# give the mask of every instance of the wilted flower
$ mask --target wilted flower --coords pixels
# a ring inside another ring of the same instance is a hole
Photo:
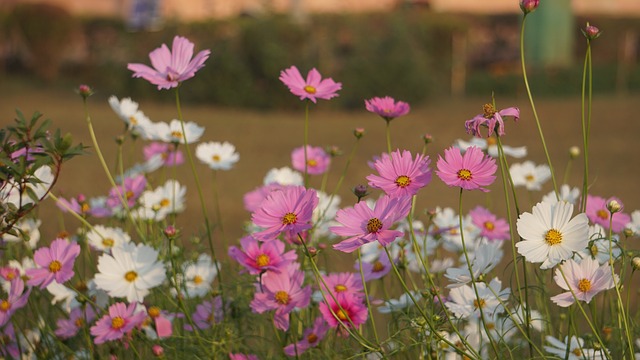
[[[511,107],[497,111],[495,107],[491,104],[487,103],[483,107],[484,112],[465,122],[465,126],[467,133],[478,137],[482,137],[480,127],[484,126],[488,128],[487,138],[489,137],[496,131],[499,136],[505,136],[503,116],[513,116],[515,121],[518,121],[520,113],[518,107]]]

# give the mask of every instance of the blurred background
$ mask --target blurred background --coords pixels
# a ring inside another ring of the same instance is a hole
[[[153,121],[168,121],[176,117],[173,94],[132,77],[126,63],[149,63],[148,53],[179,34],[195,42],[196,51],[212,49],[206,66],[180,88],[186,119],[207,127],[203,140],[229,141],[235,144],[242,158],[236,169],[218,179],[223,191],[221,202],[233,236],[240,236],[240,224],[250,216],[242,207],[242,195],[260,185],[264,174],[272,167],[290,166],[290,150],[302,145],[303,106],[278,80],[280,70],[296,65],[304,74],[314,66],[324,75],[344,84],[339,97],[311,109],[311,146],[338,146],[347,154],[354,142],[351,132],[356,126],[367,129],[341,192],[344,207],[353,204],[349,189],[362,182],[370,170],[364,163],[384,151],[384,122],[364,110],[363,99],[388,95],[412,104],[411,114],[392,123],[393,146],[419,152],[424,144],[419,136],[428,132],[435,137],[427,152],[435,163],[437,156],[457,138],[470,139],[464,132],[463,122],[482,112],[482,105],[495,96],[498,108],[518,106],[523,110],[519,124],[508,121],[506,145],[529,147],[529,159],[541,165],[545,160],[522,80],[519,45],[522,15],[516,0],[101,0],[0,0],[0,125],[10,125],[17,107],[28,115],[38,110],[87,146],[90,142],[80,99],[73,91],[81,83],[91,85],[97,92],[90,100],[91,115],[108,161],[115,165],[115,139],[125,128],[106,103],[110,95],[133,98]],[[640,123],[635,119],[640,98],[640,0],[543,0],[539,9],[527,17],[526,48],[528,72],[560,183],[568,164],[568,147],[581,144],[580,96],[586,41],[580,30],[588,21],[602,30],[602,36],[592,44],[595,101],[592,137],[591,192],[602,197],[620,196],[629,212],[640,207],[637,184],[640,173],[637,145]],[[107,193],[109,186],[92,154],[71,161],[56,188],[56,194],[68,197],[83,193],[90,197]],[[457,206],[457,192],[434,179],[420,207]],[[468,207],[481,203],[500,214],[504,201],[500,195],[491,201],[482,194],[473,194]],[[178,170],[191,195],[189,208],[199,207],[187,164]],[[581,159],[576,160],[566,181],[579,187],[582,177]],[[346,160],[346,155],[335,159],[329,187],[335,186]],[[128,166],[141,159],[139,141],[127,154]],[[526,195],[530,206],[551,189],[549,182],[540,194]],[[204,165],[201,169],[206,183],[210,180]],[[492,186],[498,194],[501,185]],[[211,199],[211,189],[204,194]]]

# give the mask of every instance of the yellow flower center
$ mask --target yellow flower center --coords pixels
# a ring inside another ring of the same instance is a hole
[[[297,215],[293,213],[286,213],[282,219],[282,224],[285,225],[291,225],[296,223],[297,219]]]
[[[80,328],[81,327],[84,325],[84,320],[81,318],[77,318],[79,319],[76,319],[74,323],[76,327]]]
[[[308,85],[307,84],[304,88],[303,87],[304,91],[310,94],[315,94],[317,91],[315,87]]]
[[[260,254],[256,259],[256,265],[259,267],[264,267],[270,264],[270,258],[269,256],[265,254]]]
[[[337,292],[343,292],[347,290],[347,288],[346,286],[342,284],[339,284],[335,286],[334,289]]]
[[[49,268],[50,272],[55,273],[59,272],[62,268],[62,264],[57,260],[53,260],[49,265]]]
[[[544,237],[545,242],[549,245],[551,246],[559,244],[562,242],[562,235],[558,230],[554,229],[549,229],[551,230],[548,230]]]
[[[7,273],[6,278],[6,279],[10,281],[14,279],[16,274],[12,271],[11,271]]]
[[[89,204],[85,203],[84,202],[81,206],[81,211],[84,213],[88,212],[91,208]]]
[[[525,180],[528,182],[532,182],[536,179],[535,178],[532,174],[529,174],[525,176]]]
[[[111,325],[112,329],[117,330],[118,330],[124,327],[125,323],[125,320],[121,317],[118,316],[118,317],[113,318],[112,321]]]
[[[135,126],[136,124],[137,126],[138,122],[134,116],[130,116],[129,119],[130,124]]]
[[[497,140],[495,138],[491,137],[486,139],[487,145],[488,146],[498,145],[497,144]]]
[[[201,284],[203,282],[203,278],[199,275],[195,275],[193,279],[193,282],[197,285]]]
[[[395,181],[395,182],[399,187],[404,188],[411,184],[411,180],[408,176],[404,175],[400,175]]]
[[[171,134],[172,137],[177,138],[182,138],[183,136],[182,132],[178,131],[172,131]]]
[[[366,230],[370,233],[377,233],[383,226],[382,222],[377,218],[371,218],[367,223]]]
[[[134,271],[130,271],[126,273],[124,277],[128,282],[131,282],[135,281],[138,276],[138,274]]]
[[[164,207],[165,207],[169,206],[171,202],[170,201],[169,199],[165,198],[163,198],[160,202],[159,204],[161,208]]]
[[[221,158],[220,156],[216,154],[217,155],[213,155],[212,158],[212,159],[214,162],[218,162],[222,159]]]
[[[314,159],[310,159],[307,161],[307,165],[311,167],[314,167],[318,165],[317,161]]]
[[[457,175],[459,179],[467,181],[471,179],[472,178],[472,174],[470,170],[466,169],[462,169],[457,172]]]
[[[494,223],[490,221],[486,221],[484,224],[485,229],[491,231],[495,229],[495,225]]]
[[[128,200],[135,196],[135,193],[134,192],[129,190],[125,194],[126,199]]]
[[[348,315],[341,309],[340,309],[336,312],[336,316],[342,321],[346,321],[348,319]]]
[[[606,210],[602,209],[601,209],[596,212],[596,215],[603,220],[608,220],[609,216],[609,214]]]
[[[590,248],[590,251],[591,255],[595,257],[599,252],[597,247],[594,243]]]
[[[307,337],[307,339],[308,343],[312,344],[316,342],[318,340],[318,336],[316,334],[312,333],[310,333]]]
[[[151,306],[148,310],[148,315],[152,318],[157,318],[161,313],[160,308],[156,306]]]
[[[284,291],[280,290],[281,291],[277,291],[274,296],[276,302],[282,305],[287,305],[289,302],[290,301],[288,293]]]
[[[580,357],[582,356],[582,352],[580,348],[577,348],[573,350],[572,353],[577,356]]]
[[[582,292],[586,292],[590,290],[592,286],[591,282],[589,279],[583,278],[578,281],[578,289]]]
[[[372,271],[375,272],[382,272],[380,271],[384,270],[384,266],[380,261],[376,261],[373,265]]]
[[[114,239],[110,238],[106,238],[102,240],[102,245],[108,248],[109,248],[113,247],[115,243]]]
[[[486,305],[486,301],[483,299],[475,299],[473,303],[475,309],[482,308]]]
[[[483,105],[483,111],[484,115],[482,115],[486,118],[490,118],[494,116],[496,112],[496,110],[494,106],[492,104],[488,103]]]
[[[2,300],[0,303],[0,311],[5,312],[6,312],[11,308],[11,304],[10,302],[6,300]]]
[[[492,330],[496,328],[495,323],[487,322],[486,324],[487,330]]]

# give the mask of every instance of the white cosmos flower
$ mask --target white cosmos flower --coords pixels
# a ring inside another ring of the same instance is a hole
[[[542,263],[540,269],[548,269],[562,261],[571,258],[574,252],[578,252],[586,248],[589,240],[588,235],[589,228],[587,214],[581,213],[572,218],[573,205],[565,202],[559,202],[554,204],[543,202],[535,205],[530,213],[522,213],[517,221],[517,232],[524,239],[516,244],[519,253],[524,256],[527,261],[535,263]]]
[[[9,242],[18,242],[27,241],[29,248],[34,249],[36,246],[40,238],[40,233],[39,228],[41,224],[41,220],[29,218],[30,219],[24,219],[17,223],[14,227],[17,231],[17,236],[6,233],[2,236],[2,240]]]
[[[156,123],[154,131],[155,139],[161,141],[168,143],[179,143],[184,144],[186,139],[188,144],[190,144],[198,141],[204,132],[204,127],[199,126],[194,122],[184,122],[184,134],[183,132],[183,128],[180,120],[174,119],[169,124],[162,122]]]
[[[12,268],[17,270],[20,277],[24,279],[26,275],[26,270],[36,268],[36,265],[32,258],[28,257],[24,257],[21,262],[17,260],[9,260],[7,265]],[[4,277],[0,276],[0,282],[4,291],[8,294],[10,292],[11,282],[4,279]]]
[[[459,139],[455,141],[454,146],[460,148],[461,152],[465,152],[469,147],[474,146],[478,147],[492,157],[497,158],[499,154],[497,143],[496,139],[492,137],[488,138],[481,138],[473,137],[469,142]],[[525,146],[519,147],[513,147],[507,146],[503,144],[502,149],[503,147],[504,154],[516,158],[521,158],[527,156],[527,150]]]
[[[235,146],[226,141],[222,143],[218,142],[210,142],[199,144],[196,148],[195,152],[198,159],[203,163],[209,166],[213,170],[230,170],[233,166],[233,165],[239,161],[239,155],[236,151]]]
[[[486,243],[479,246],[474,253],[473,257],[469,257],[472,264],[473,279],[477,279],[482,275],[486,275],[499,264],[505,252],[501,248],[503,242],[497,241],[493,241],[495,242]],[[472,281],[468,266],[465,262],[464,264],[457,268],[448,268],[444,276],[453,282],[446,287],[450,288],[459,287]]]
[[[37,179],[37,183],[31,183],[27,182],[26,185],[21,186],[13,181],[8,181],[0,191],[0,201],[13,204],[18,207],[34,203],[34,201],[28,194],[26,189],[33,193],[37,199],[42,199],[48,191],[54,179],[54,176],[50,167],[48,166],[42,166],[34,171],[33,176],[30,176],[24,179],[28,181]]]
[[[79,307],[81,304],[78,299],[76,291],[72,290],[61,284],[53,282],[45,288],[53,295],[51,302],[52,306],[62,301],[64,305],[64,309],[69,313],[75,308]],[[103,290],[97,289],[94,281],[91,280],[86,283],[86,288],[80,288],[86,296],[87,296],[99,307],[103,308],[109,303],[109,296]]]
[[[561,201],[568,202],[575,205],[580,197],[580,190],[575,187],[571,188],[568,184],[563,184],[560,189],[558,196]],[[558,201],[555,192],[551,191],[546,195],[542,197],[542,202],[554,203]]]
[[[598,350],[585,348],[583,339],[572,335],[570,341],[566,336],[563,342],[552,336],[547,336],[546,339],[550,346],[544,346],[545,351],[565,360],[582,360],[587,359],[591,360],[598,359],[604,359],[608,357],[604,355],[609,351],[606,349]]]
[[[108,100],[109,104],[113,110],[127,125],[129,129],[144,139],[149,140],[152,138],[153,122],[140,110],[137,102],[133,101],[129,98],[124,98],[119,100],[116,96],[111,96]]]
[[[443,246],[446,250],[457,253],[462,251],[462,239],[460,231],[460,223],[458,214],[451,208],[440,209],[439,207],[435,209],[436,214],[433,220],[433,224],[436,228],[436,232],[440,235],[443,240]],[[477,244],[475,241],[481,232],[479,228],[473,224],[471,217],[468,215],[463,217],[463,225],[465,244],[468,251],[473,252]]]
[[[635,236],[640,235],[640,210],[636,210],[631,213],[631,222],[627,225],[627,229],[631,230]]]
[[[185,298],[201,297],[207,295],[211,290],[211,285],[217,275],[217,271],[215,263],[212,261],[211,257],[206,254],[201,254],[195,262],[191,262],[183,264],[183,271],[178,280],[178,284],[182,291],[183,289]],[[172,288],[172,294],[176,295],[175,290]]]
[[[97,267],[99,272],[95,276],[95,282],[98,288],[104,290],[112,297],[126,297],[128,302],[132,302],[136,301],[141,302],[148,293],[150,289],[159,285],[166,279],[166,275],[164,265],[158,261],[158,252],[154,249],[146,245],[140,244],[136,245],[130,242],[125,244],[121,247],[113,248],[110,255],[105,253],[99,257]]]
[[[122,246],[122,244],[130,242],[131,240],[130,236],[120,228],[110,227],[106,227],[102,225],[96,225],[86,235],[88,243],[95,249],[105,252],[110,252],[112,248]]]
[[[549,167],[546,165],[536,165],[531,161],[526,161],[523,163],[512,164],[509,170],[513,181],[513,185],[517,187],[520,186],[525,186],[529,190],[540,190],[542,185],[551,178],[551,173]]]
[[[444,304],[456,317],[460,318],[479,317],[481,308],[486,317],[496,312],[500,312],[505,311],[500,302],[506,302],[510,293],[509,287],[501,291],[501,282],[498,278],[494,278],[489,284],[482,282],[475,283],[477,288],[478,296],[476,294],[472,285],[465,285],[451,289],[449,296],[451,300]],[[494,293],[498,295],[497,298]]]
[[[315,227],[314,234],[319,237],[334,238],[336,235],[329,231],[329,226],[339,225],[335,220],[336,213],[339,209],[341,198],[338,194],[332,197],[324,192],[318,190],[317,193],[319,200],[318,205],[314,210],[312,216],[312,222]]]
[[[619,236],[616,234],[612,234],[612,241],[609,241],[608,236],[608,231],[598,224],[595,224],[589,227],[589,237],[590,245],[577,254],[577,257],[582,258],[587,258],[587,257],[596,259],[600,265],[607,263],[612,257],[615,262],[619,258],[622,252],[618,244],[619,240]]]
[[[414,305],[412,300],[408,293],[404,293],[397,299],[390,299],[385,301],[385,305],[379,307],[378,310],[381,313],[385,314],[393,312],[398,312],[403,310]],[[417,292],[411,290],[411,294],[414,298],[417,301],[421,299],[421,295]]]
[[[287,167],[283,167],[278,169],[274,168],[268,171],[263,181],[264,185],[275,183],[286,186],[287,185],[303,185],[303,180],[302,175],[298,172]]]
[[[162,221],[167,215],[182,212],[185,207],[185,203],[186,187],[181,185],[175,180],[170,179],[163,185],[152,191],[144,191],[139,200],[142,206],[134,214],[135,217],[149,220]]]

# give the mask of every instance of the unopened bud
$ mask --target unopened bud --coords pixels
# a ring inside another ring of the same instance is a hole
[[[364,128],[355,128],[353,134],[354,132],[354,136],[358,139],[362,138],[364,134],[365,130]]]
[[[623,233],[625,236],[626,237],[630,237],[634,236],[634,232],[633,230],[629,228],[625,228],[623,231]]]
[[[427,145],[432,142],[433,142],[433,139],[431,134],[425,134],[422,136],[423,142],[424,140],[425,145]]]
[[[575,159],[576,158],[580,155],[581,151],[579,147],[577,146],[571,146],[569,150],[569,155],[571,159]]]
[[[637,256],[632,259],[632,268],[635,270],[640,270],[640,257]]]
[[[358,199],[359,200],[365,197],[369,194],[367,185],[363,185],[361,184],[354,187],[353,192],[354,194]]]
[[[520,7],[522,11],[523,11],[525,15],[529,13],[534,11],[539,5],[540,0],[520,0]]]
[[[342,150],[337,146],[334,145],[327,148],[327,154],[328,152],[331,157],[336,157],[342,155]]]
[[[585,29],[583,31],[582,29],[583,33],[588,40],[593,40],[599,37],[601,34],[600,29],[595,26],[591,25],[587,22]]]
[[[154,345],[152,348],[152,350],[153,354],[157,357],[162,357],[164,354],[164,350],[162,346],[158,345]]]
[[[175,227],[171,225],[168,225],[164,230],[164,234],[169,238],[174,238],[177,233],[177,231]]]
[[[80,84],[77,89],[77,93],[80,95],[85,99],[92,95],[94,93],[90,86],[89,86],[85,84]]]
[[[317,255],[318,251],[315,247],[310,247],[312,246],[308,247],[308,251],[310,256],[313,257]]]
[[[616,213],[622,211],[622,205],[615,199],[611,199],[607,204],[606,206],[610,213]]]

